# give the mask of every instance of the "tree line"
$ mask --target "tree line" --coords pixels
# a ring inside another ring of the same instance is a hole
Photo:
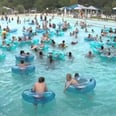
[[[59,8],[65,6],[69,6],[75,4],[81,4],[87,6],[93,5],[94,6],[103,10],[105,10],[105,11],[110,13],[111,12],[113,7],[116,7],[116,0],[100,0],[102,1],[98,0],[1,0],[0,3],[0,8],[2,8],[4,6],[9,7],[13,9],[17,10],[21,12],[21,10],[22,12],[25,8],[26,10],[35,8],[39,11],[43,11],[46,10],[47,7],[49,10]]]

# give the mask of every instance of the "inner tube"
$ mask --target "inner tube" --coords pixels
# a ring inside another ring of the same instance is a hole
[[[93,91],[94,87],[95,89],[96,84],[96,80],[92,78],[88,79],[82,78],[81,77],[78,81],[80,85],[78,86],[70,85],[67,89],[67,91],[75,92],[82,93],[86,93],[92,91]]]
[[[3,50],[10,51],[16,50],[17,46],[14,44],[12,45],[6,46],[8,45],[2,46],[2,48]]]
[[[85,41],[94,41],[94,38],[86,38],[88,37],[84,38]]]
[[[9,29],[11,30],[8,32],[13,33],[17,32],[17,29]]]
[[[23,91],[22,96],[24,100],[30,103],[38,105],[36,104],[43,104],[47,103],[51,101],[55,98],[55,93],[53,91],[49,91],[45,92],[42,94],[38,94],[34,92],[30,89],[27,89]]]
[[[26,66],[23,68],[19,66],[13,66],[12,68],[12,72],[18,74],[29,74],[34,72],[35,70],[35,66],[31,65],[27,65],[29,66]]]
[[[105,54],[101,54],[100,56],[103,60],[107,60],[114,61],[116,60],[116,56],[114,55],[109,55],[109,56]]]
[[[57,51],[53,51],[52,54],[54,60],[65,60],[65,54]]]
[[[38,33],[42,33],[46,31],[43,29],[36,29],[37,34]]]
[[[23,61],[28,62],[32,62],[34,60],[34,56],[32,55],[25,55],[27,56],[20,55],[16,55],[15,57],[17,61],[25,60]]]
[[[27,24],[29,25],[33,25],[35,24],[31,22],[29,23]]]

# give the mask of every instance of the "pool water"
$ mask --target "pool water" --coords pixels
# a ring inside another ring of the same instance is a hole
[[[81,116],[116,116],[116,103],[115,105],[116,97],[116,76],[115,78],[116,73],[115,68],[116,62],[108,60],[103,61],[100,57],[96,55],[93,59],[89,59],[84,56],[91,49],[88,42],[84,42],[84,37],[87,37],[88,33],[85,33],[78,24],[77,28],[79,29],[78,39],[78,44],[74,45],[70,44],[72,40],[77,40],[74,38],[69,36],[69,32],[71,32],[74,28],[74,24],[77,19],[69,18],[63,18],[71,23],[72,29],[70,29],[61,37],[54,37],[55,41],[59,44],[64,38],[68,47],[62,52],[66,53],[70,51],[74,54],[74,60],[73,62],[66,58],[65,61],[61,61],[55,62],[55,69],[47,68],[46,57],[42,60],[38,58],[36,54],[32,51],[31,51],[30,46],[27,45],[19,47],[15,50],[10,52],[8,51],[3,51],[6,55],[6,59],[0,63],[0,94],[1,92],[0,99],[0,116],[43,116]],[[54,91],[56,95],[55,99],[47,104],[41,105],[39,104],[37,108],[33,105],[23,100],[21,94],[26,89],[32,88],[34,84],[38,79],[39,76],[43,76],[46,78],[46,82],[49,89]],[[67,73],[73,74],[79,72],[81,76],[86,77],[90,77],[95,78],[97,83],[96,87],[93,92],[83,94],[66,92],[65,94],[63,91],[64,89],[65,77]],[[32,53],[35,57],[33,64],[35,65],[36,69],[35,73],[33,75],[21,76],[17,75],[13,75],[11,71],[11,67],[15,65],[15,55],[17,55],[21,49],[23,49]],[[90,33],[92,28],[96,31],[92,35],[100,34],[101,28],[108,23],[108,26],[116,26],[115,23],[96,21],[85,20],[88,24],[92,25],[88,29]],[[22,28],[25,24],[25,26],[29,27],[28,23],[16,24],[16,17],[14,17],[14,21],[8,24],[10,28],[17,28],[19,31],[10,35],[14,35],[19,36],[22,32]],[[62,19],[56,16],[52,21],[57,23],[62,21]],[[0,21],[1,26],[4,28],[7,24],[5,21]],[[34,16],[27,16],[33,20]],[[38,38],[40,38],[42,34],[38,34]],[[23,22],[24,17],[20,18]],[[49,50],[53,49],[50,46]],[[79,23],[81,21],[78,19]]]

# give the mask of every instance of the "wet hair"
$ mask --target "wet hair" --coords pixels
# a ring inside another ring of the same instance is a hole
[[[52,44],[55,44],[55,42],[52,38],[51,42],[52,40]]]
[[[20,63],[23,64],[24,62],[24,60],[21,60]]]
[[[63,40],[62,43],[65,43],[65,40]]]
[[[42,57],[43,53],[42,50],[41,52],[40,50],[39,55],[41,55]]]
[[[25,54],[30,55],[30,53],[28,52]]]
[[[72,78],[72,76],[69,72],[66,76],[67,81],[68,80],[71,80]]]
[[[49,57],[49,63],[52,63],[53,62],[53,58],[51,54]]]
[[[76,78],[79,77],[79,73],[75,73],[74,77]]]
[[[87,52],[89,53],[89,55],[93,53],[91,51]]]
[[[72,53],[70,51],[69,53],[69,57],[72,57]]]
[[[109,57],[111,54],[110,50],[108,53]]]
[[[36,52],[38,52],[38,49],[36,48],[33,50]]]
[[[104,48],[104,46],[101,46],[102,51]]]
[[[7,44],[8,47],[10,47],[10,44]]]
[[[20,52],[20,56],[21,55],[25,53],[24,50],[21,50]]]
[[[45,81],[45,78],[43,77],[39,77],[38,82],[40,82],[41,83]]]

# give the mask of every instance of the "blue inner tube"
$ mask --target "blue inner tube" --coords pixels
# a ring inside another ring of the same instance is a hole
[[[34,92],[30,89],[27,89],[23,91],[22,96],[24,100],[30,103],[37,104],[43,104],[47,103],[51,101],[55,98],[55,93],[53,91],[49,91],[45,92],[42,94],[38,94]]]
[[[17,61],[25,60],[23,61],[27,62],[32,62],[34,60],[34,56],[32,55],[26,56],[16,55],[15,57]]]
[[[12,29],[11,28],[10,33],[14,33],[17,32],[17,29]]]
[[[34,72],[35,70],[35,66],[31,65],[29,65],[23,68],[18,66],[14,66],[12,67],[12,71],[13,73],[22,74],[29,74]]]
[[[101,54],[100,57],[104,60],[116,60],[116,56],[110,55],[110,56],[103,54]]]
[[[93,91],[94,87],[95,89],[96,84],[96,80],[91,78],[91,79],[80,78],[78,81],[80,85],[81,86],[77,86],[71,85],[67,88],[67,91],[76,92],[82,93],[86,93],[92,91]]]
[[[30,22],[31,23],[27,23],[30,25],[34,25],[34,23]]]
[[[83,39],[86,41],[94,41],[94,39],[92,38],[87,38],[87,37]]]
[[[65,54],[58,51],[53,51],[52,54],[54,60],[65,60]]]
[[[38,33],[42,33],[46,31],[43,29],[36,29],[37,34]]]
[[[2,46],[2,49],[7,51],[11,51],[16,50],[17,47],[14,43],[13,45],[7,46]]]
[[[98,42],[92,41],[90,44],[91,47],[94,48],[99,48],[104,45],[102,42]]]

